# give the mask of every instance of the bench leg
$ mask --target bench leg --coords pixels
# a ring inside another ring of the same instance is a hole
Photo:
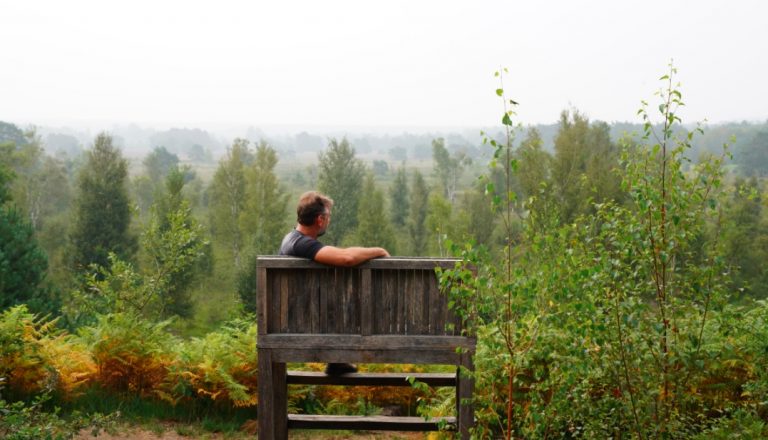
[[[461,371],[462,367],[470,373],[474,373],[474,369],[471,352],[466,352],[461,354],[461,364],[457,371],[456,401],[457,405],[457,428],[461,439],[466,440],[470,440],[470,430],[474,423],[474,409],[472,400],[474,385],[474,379],[463,375]]]
[[[259,440],[287,440],[287,399],[286,368],[285,363],[272,363],[272,352],[268,349],[258,349],[258,414]]]
[[[275,440],[287,440],[288,436],[287,415],[287,388],[286,367],[285,363],[273,363],[272,364],[273,385],[274,401],[274,424]]]

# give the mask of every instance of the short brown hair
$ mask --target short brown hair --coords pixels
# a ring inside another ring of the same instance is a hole
[[[301,195],[299,201],[297,208],[297,216],[299,224],[306,226],[311,226],[315,221],[318,216],[330,211],[333,206],[333,200],[326,196],[316,191],[308,191]]]

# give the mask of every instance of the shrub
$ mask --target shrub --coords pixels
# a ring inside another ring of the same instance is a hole
[[[96,367],[95,379],[100,386],[108,390],[144,397],[154,396],[166,380],[168,369],[177,361],[173,349],[179,342],[166,331],[169,321],[156,323],[148,321],[133,313],[116,313],[99,316],[95,326],[81,328],[81,335],[90,347]]]
[[[29,396],[45,388],[47,383],[52,379],[52,373],[41,350],[41,341],[54,330],[55,321],[45,321],[32,315],[24,304],[9,309],[0,314],[0,378],[5,378],[10,395],[17,397]]]
[[[203,338],[195,338],[178,349],[178,362],[173,365],[170,372],[166,389],[161,394],[162,398],[174,404],[181,400],[187,400],[197,397],[220,403],[227,402],[237,407],[254,406],[257,402],[257,369],[256,326],[253,320],[240,319],[232,321],[224,325],[221,330],[210,333]]]

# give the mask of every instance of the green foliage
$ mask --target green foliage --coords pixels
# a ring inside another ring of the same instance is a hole
[[[636,438],[689,438],[702,432],[752,436],[765,428],[754,416],[764,410],[766,383],[760,367],[766,362],[764,309],[758,307],[738,326],[740,309],[728,304],[729,280],[720,239],[723,226],[718,209],[722,196],[723,156],[692,164],[686,159],[694,133],[678,138],[676,109],[682,104],[681,95],[672,82],[673,67],[659,93],[661,122],[658,132],[644,106],[639,113],[647,124],[640,142],[627,144],[622,156],[624,203],[606,202],[594,204],[565,224],[540,193],[527,199],[521,242],[512,241],[516,198],[511,190],[510,174],[520,164],[514,158],[509,131],[506,143],[488,140],[495,149],[493,164],[503,163],[503,190],[490,181],[487,188],[507,232],[506,249],[500,260],[469,244],[451,248],[465,263],[441,275],[441,283],[468,330],[479,335],[475,382],[484,391],[475,397],[480,410],[475,435],[533,438],[618,438],[627,433]],[[747,410],[743,430],[726,421],[709,427],[711,414],[725,414],[737,407]],[[579,129],[589,131],[583,120]]]
[[[275,170],[278,160],[276,151],[263,140],[256,149],[254,161],[246,171],[246,193],[245,208],[241,215],[240,221],[243,231],[249,238],[249,251],[253,254],[265,254],[274,253],[278,248],[283,235],[288,225],[285,220],[288,200],[288,196],[279,183],[275,174]]]
[[[764,176],[768,175],[768,130],[764,129],[753,135],[737,152],[737,162],[740,168],[740,172],[747,176]]]
[[[90,433],[95,437],[103,430],[111,430],[114,426],[117,413],[109,416],[104,416],[98,413],[85,416],[77,412],[71,414],[68,418],[64,418],[59,415],[59,408],[54,408],[53,412],[46,412],[44,407],[51,398],[49,394],[42,394],[29,403],[21,402],[9,403],[0,398],[0,437],[7,440],[38,440],[42,439],[59,440],[66,440],[74,438],[84,429],[90,428]]]
[[[768,435],[768,427],[765,421],[756,415],[750,412],[742,410],[737,410],[734,414],[730,414],[717,420],[715,424],[702,432],[692,437],[695,440],[751,439],[766,438]]]
[[[97,366],[96,381],[100,387],[113,392],[145,397],[155,396],[166,378],[168,369],[175,359],[173,347],[178,346],[178,341],[167,332],[168,321],[155,323],[147,320],[132,312],[100,315],[95,325],[81,328],[79,334],[89,344],[93,358]]]
[[[404,164],[398,169],[393,183],[390,189],[390,215],[392,223],[396,228],[401,228],[405,227],[409,213],[409,191],[406,170]]]
[[[764,263],[768,258],[768,222],[765,216],[762,193],[758,180],[753,178],[745,182],[738,179],[734,184],[735,188],[731,197],[726,203],[722,210],[724,256],[729,264],[733,266],[733,285],[751,297],[762,298],[768,297],[768,268]]]
[[[447,255],[448,251],[446,241],[452,234],[453,227],[452,216],[453,210],[450,201],[437,193],[433,193],[429,196],[428,203],[427,216],[425,221],[427,233],[427,248],[431,253],[443,256]]]
[[[355,157],[355,150],[344,137],[339,143],[336,139],[331,139],[327,149],[319,154],[319,164],[318,187],[319,191],[334,199],[333,216],[333,227],[329,229],[323,240],[330,244],[338,244],[343,243],[346,236],[354,231],[357,226],[358,205],[360,198],[360,189],[363,185],[365,170],[363,162]]]
[[[352,244],[363,246],[379,246],[385,248],[392,254],[397,253],[395,237],[386,210],[383,192],[376,188],[374,180],[373,173],[369,173],[366,178],[360,195],[360,199],[357,216],[358,220],[358,224],[355,231],[348,240]]]
[[[528,130],[527,135],[517,150],[515,155],[518,162],[518,170],[515,176],[519,183],[522,198],[527,199],[532,197],[541,198],[551,198],[551,192],[550,175],[552,171],[552,156],[547,152],[543,150],[543,142],[539,131],[534,128]]]
[[[281,238],[288,227],[286,218],[288,195],[279,183],[274,171],[278,161],[276,150],[263,141],[256,147],[255,158],[250,166],[245,170],[246,183],[244,208],[240,215],[240,223],[244,236],[248,237],[247,262],[238,272],[236,280],[238,296],[248,312],[256,313],[256,281],[255,260],[256,256],[275,253],[279,246]]]
[[[232,145],[227,151],[227,155],[221,159],[209,189],[210,194],[209,199],[211,233],[216,242],[230,251],[231,260],[235,269],[239,269],[242,263],[241,259],[244,245],[244,237],[240,224],[246,200],[246,183],[245,170],[253,161],[253,156],[249,148],[249,141],[241,139],[235,139]]]
[[[7,385],[12,397],[26,397],[45,388],[47,381],[51,378],[50,373],[46,368],[40,340],[51,332],[53,324],[37,318],[29,312],[26,306],[22,305],[4,311],[0,316],[0,385]]]
[[[426,220],[428,209],[429,190],[423,177],[417,169],[413,171],[411,189],[409,195],[409,212],[407,222],[408,240],[411,246],[409,250],[416,256],[423,255],[426,250],[428,236],[426,224]]]
[[[461,152],[457,152],[451,156],[445,146],[445,142],[443,138],[439,138],[432,141],[432,151],[434,166],[434,172],[438,179],[444,197],[453,203],[457,194],[459,179],[463,171],[465,166],[471,163],[471,159]]]
[[[229,322],[216,331],[208,334],[203,338],[194,338],[179,349],[179,361],[171,367],[169,380],[173,385],[170,392],[162,393],[161,397],[175,404],[195,397],[225,403],[239,407],[257,405],[256,381],[258,376],[257,370],[256,327],[253,317],[242,319]]]
[[[19,304],[27,303],[33,311],[43,313],[57,313],[60,306],[58,296],[45,283],[47,264],[47,257],[37,244],[32,226],[21,217],[14,207],[0,207],[0,310]]]
[[[460,196],[458,205],[459,209],[452,221],[453,227],[456,231],[455,235],[457,240],[467,241],[471,241],[478,245],[482,245],[487,246],[491,244],[492,236],[495,228],[496,216],[488,199],[484,193],[484,189],[478,189],[476,188],[465,192]]]
[[[9,144],[20,145],[24,145],[26,142],[26,137],[23,131],[15,125],[11,123],[0,121],[0,144],[8,143]]]
[[[134,256],[137,246],[136,238],[130,234],[131,210],[125,185],[127,176],[127,164],[119,149],[112,144],[112,138],[105,133],[101,133],[95,139],[93,148],[87,152],[87,160],[78,177],[78,192],[75,199],[74,216],[71,239],[72,243],[72,267],[77,273],[94,264],[101,267],[109,265],[108,254],[115,253],[119,258],[130,260]]]
[[[150,181],[158,185],[163,182],[166,176],[172,169],[177,169],[179,162],[178,156],[167,151],[165,147],[160,146],[154,148],[152,152],[147,155],[142,162]]]
[[[202,228],[192,216],[187,201],[180,195],[184,184],[184,172],[177,169],[171,171],[166,178],[167,192],[153,207],[151,217],[141,241],[145,253],[146,267],[143,272],[137,270],[131,263],[119,258],[116,254],[109,254],[109,265],[95,268],[94,272],[85,276],[85,288],[73,293],[74,301],[69,312],[75,322],[89,319],[99,314],[130,312],[154,320],[173,316],[190,317],[192,312],[192,306],[190,287],[206,259],[207,243],[204,238]]]
[[[0,207],[11,198],[9,186],[13,179],[13,173],[9,166],[0,161]],[[0,144],[0,156],[6,157],[5,156],[10,154],[11,144]]]
[[[620,178],[616,171],[618,167],[618,150],[611,140],[607,123],[590,123],[587,118],[575,110],[572,115],[565,110],[561,115],[559,128],[555,141],[555,154],[552,165],[551,175],[561,209],[562,221],[571,222],[580,214],[591,212],[591,204],[584,201],[590,200],[595,203],[613,200],[617,201],[621,199],[619,183]]]

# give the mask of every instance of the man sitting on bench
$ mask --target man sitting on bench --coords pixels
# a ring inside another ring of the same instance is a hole
[[[389,253],[385,249],[378,247],[355,247],[341,248],[322,244],[316,239],[325,233],[330,223],[333,200],[317,191],[308,191],[301,196],[297,208],[297,219],[298,223],[295,228],[285,236],[280,247],[279,254],[307,258],[323,264],[333,266],[352,267],[372,259],[382,257],[388,257]],[[329,363],[326,368],[326,374],[331,375],[353,373],[357,371],[356,365],[344,363]]]

